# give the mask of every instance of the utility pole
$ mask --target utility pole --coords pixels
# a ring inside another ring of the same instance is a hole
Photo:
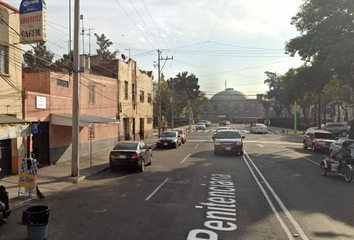
[[[89,56],[91,56],[91,46],[90,41],[91,43],[90,38],[90,30],[94,30],[94,28],[90,28],[88,29],[89,33],[88,35],[89,37]]]
[[[83,37],[82,39],[83,41],[83,53],[81,54],[85,54],[84,51],[84,30],[85,32],[84,27],[83,16],[81,13],[80,18],[82,21],[82,33],[81,33]]]
[[[172,99],[171,103],[172,107],[172,120],[171,118],[172,122],[172,128],[174,128],[174,119],[173,121],[174,115],[174,83],[172,78]]]
[[[173,58],[172,56],[171,58],[165,57],[167,58],[160,57],[162,51],[158,50],[158,137],[162,136],[161,135],[161,101],[161,82],[160,77],[161,79],[160,73],[162,69],[160,69],[160,60],[165,60],[165,64],[167,60],[172,60]]]
[[[75,0],[74,26],[74,40],[73,63],[73,99],[72,122],[72,172],[70,176],[75,177],[79,176],[79,118],[80,114],[79,107],[79,53],[79,43],[80,35],[79,31],[80,13],[80,0]]]

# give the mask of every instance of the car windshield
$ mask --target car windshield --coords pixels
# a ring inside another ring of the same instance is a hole
[[[176,133],[174,132],[167,132],[163,133],[162,137],[176,137]]]
[[[216,136],[216,138],[241,138],[241,136],[239,132],[218,132]]]
[[[121,143],[115,146],[114,150],[136,150],[138,146],[138,143],[128,143],[124,142],[126,143]]]
[[[335,136],[333,134],[325,133],[314,133],[314,138],[327,139],[335,139]]]

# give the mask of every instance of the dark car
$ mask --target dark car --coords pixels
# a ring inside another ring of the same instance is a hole
[[[179,134],[181,138],[181,142],[184,144],[186,141],[186,131],[185,133],[184,129],[180,128],[175,128],[171,130],[174,131],[178,131]]]
[[[131,166],[137,168],[138,171],[143,172],[145,165],[151,165],[153,156],[152,155],[152,148],[148,146],[142,141],[125,141],[117,144],[110,153],[109,160],[110,166],[112,170],[118,167]]]
[[[181,143],[181,138],[178,132],[176,131],[165,131],[167,132],[163,132],[162,137],[159,138],[156,144],[156,146],[157,148],[168,147],[172,148],[170,147],[178,148],[178,146],[181,146],[182,142]]]
[[[246,138],[245,137],[241,135],[239,131],[235,130],[218,130],[213,138],[214,140],[214,154],[216,155],[221,152],[231,152],[236,153],[240,155],[243,155],[244,151],[243,150],[243,143],[242,139]]]
[[[303,143],[303,147],[304,149],[311,148],[312,152],[319,151],[329,151],[329,149],[332,143],[333,143],[338,139],[332,133],[327,131],[321,130],[308,130],[304,135]]]

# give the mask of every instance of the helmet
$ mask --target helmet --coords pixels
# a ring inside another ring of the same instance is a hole
[[[342,143],[343,148],[344,147],[348,147],[349,145],[349,143],[345,141]]]

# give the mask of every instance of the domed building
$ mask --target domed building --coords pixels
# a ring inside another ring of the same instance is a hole
[[[236,123],[242,123],[240,122],[248,123],[257,119],[263,118],[263,106],[260,102],[260,99],[251,99],[246,95],[242,93],[231,88],[226,88],[225,90],[220,92],[216,94],[210,99],[210,103],[201,106],[201,110],[200,119],[205,119],[215,123],[218,122],[219,115],[226,115],[228,121]]]

